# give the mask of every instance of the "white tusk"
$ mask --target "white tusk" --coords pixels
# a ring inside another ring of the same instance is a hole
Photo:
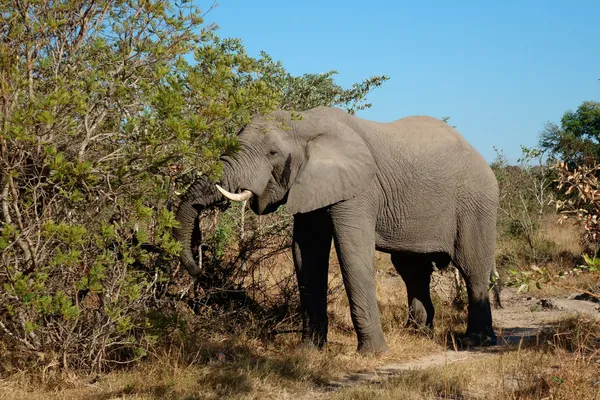
[[[227,198],[233,201],[242,202],[247,200],[251,198],[253,194],[250,190],[245,190],[241,193],[237,194],[231,193],[224,189],[220,186],[216,184],[216,188]]]

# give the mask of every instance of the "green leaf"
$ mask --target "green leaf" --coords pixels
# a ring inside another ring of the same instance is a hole
[[[518,287],[517,292],[518,293],[527,292],[529,289],[529,285],[527,283],[523,283]]]

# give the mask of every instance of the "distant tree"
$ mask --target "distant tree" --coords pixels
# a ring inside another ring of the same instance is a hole
[[[594,101],[585,101],[578,107],[576,111],[570,111],[565,112],[561,120],[560,124],[550,123],[546,124],[540,136],[540,144],[541,148],[549,152],[551,156],[566,162],[572,167],[577,165],[598,163],[600,160],[600,102]]]

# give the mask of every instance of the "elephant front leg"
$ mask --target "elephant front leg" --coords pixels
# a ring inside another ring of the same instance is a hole
[[[294,216],[293,244],[292,249],[300,296],[303,320],[302,343],[310,345],[314,345],[321,349],[326,343],[328,327],[327,302],[329,257],[332,239],[332,229],[329,215],[323,209],[304,214],[298,214]]]
[[[334,240],[340,264],[344,284],[349,300],[352,321],[358,337],[358,351],[362,353],[379,353],[388,350],[383,334],[376,295],[374,264],[375,258],[375,234],[374,219],[370,219],[364,214],[352,211],[348,212],[339,205],[332,212],[334,228]]]

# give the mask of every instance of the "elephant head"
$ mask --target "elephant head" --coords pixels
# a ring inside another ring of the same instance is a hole
[[[284,203],[289,214],[306,213],[351,198],[363,190],[375,176],[375,162],[369,149],[358,132],[349,123],[349,115],[340,109],[319,108],[298,114],[282,111],[276,111],[264,116],[256,116],[239,134],[239,150],[234,154],[221,156],[224,174],[218,185],[213,185],[206,179],[200,179],[192,184],[183,197],[176,214],[180,227],[174,230],[174,235],[183,245],[181,261],[191,275],[196,275],[201,271],[193,258],[192,245],[192,235],[196,219],[202,209],[213,206],[225,197],[235,201],[249,200],[251,209],[258,214],[266,214],[274,211]]]

